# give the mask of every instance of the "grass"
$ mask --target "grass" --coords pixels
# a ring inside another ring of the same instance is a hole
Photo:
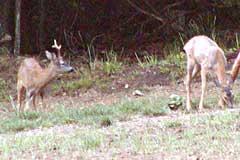
[[[65,108],[63,105],[59,104],[54,111],[50,113],[44,112],[26,112],[20,115],[16,115],[15,113],[9,113],[8,118],[1,121],[0,124],[0,133],[12,132],[16,132],[40,127],[49,127],[54,125],[63,124],[70,124],[74,123],[88,125],[107,126],[111,125],[114,121],[119,120],[123,121],[126,118],[136,115],[159,116],[168,114],[167,102],[163,98],[162,100],[157,97],[152,97],[150,98],[144,98],[137,100],[124,100],[119,103],[111,105],[106,105],[108,106],[97,104],[92,107],[87,107],[81,110],[72,108]]]
[[[117,55],[118,55],[113,49],[109,50],[111,51],[105,52],[105,55],[107,60],[103,62],[102,71],[107,74],[109,75],[114,74],[122,70],[122,64],[119,60],[118,62]]]
[[[8,96],[7,90],[9,89],[7,84],[6,81],[0,78],[0,100],[5,100],[9,97]]]
[[[220,113],[201,116],[191,116],[187,119],[179,117],[179,119],[169,119],[158,121],[148,121],[144,122],[140,121],[131,125],[127,122],[120,126],[114,123],[107,128],[98,127],[93,125],[77,128],[66,133],[53,130],[36,134],[30,134],[26,136],[20,134],[16,135],[9,134],[9,135],[0,136],[0,143],[1,157],[7,159],[11,156],[14,160],[21,157],[37,155],[39,156],[54,153],[58,153],[50,157],[60,157],[69,156],[69,158],[74,155],[75,151],[79,151],[75,154],[89,159],[96,154],[101,155],[107,159],[108,155],[112,158],[118,159],[119,154],[125,151],[131,156],[136,155],[146,156],[164,153],[167,157],[171,158],[171,156],[182,157],[189,157],[190,155],[199,156],[204,159],[220,157],[227,157],[235,159],[240,152],[239,118],[240,114],[237,112],[224,111]],[[109,111],[98,110],[94,113],[100,114],[109,113]],[[87,115],[93,115],[89,112],[86,112]],[[104,120],[108,121],[108,117]]]
[[[149,55],[149,54],[144,56],[142,61],[137,54],[136,52],[135,55],[135,56],[138,62],[138,65],[143,68],[153,67],[158,65],[160,63],[157,56],[155,55]]]

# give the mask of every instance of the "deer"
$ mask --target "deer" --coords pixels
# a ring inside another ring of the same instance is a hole
[[[206,88],[207,78],[207,73],[212,73],[216,75],[218,82],[214,80],[216,86],[220,88],[220,98],[218,104],[223,109],[226,105],[230,108],[234,107],[233,106],[233,98],[232,87],[233,83],[237,76],[240,65],[240,56],[236,59],[234,64],[232,68],[231,75],[227,75],[226,70],[227,61],[223,51],[218,45],[217,43],[208,37],[203,35],[199,35],[192,38],[184,45],[183,49],[187,56],[187,67],[186,84],[185,82],[187,95],[186,96],[186,108],[188,112],[191,108],[191,83],[193,78],[200,72],[201,76],[201,95],[199,105],[199,111],[203,111],[203,105]]]
[[[47,51],[46,49],[45,54],[47,58],[50,62],[47,67],[44,68],[40,66],[39,62],[34,58],[27,58],[23,60],[18,71],[17,78],[17,102],[19,111],[24,111],[24,109],[22,105],[23,101],[26,100],[25,105],[25,109],[29,109],[30,108],[30,104],[32,101],[34,109],[36,110],[36,105],[35,100],[38,95],[42,98],[41,99],[43,104],[44,94],[44,88],[58,75],[62,73],[71,72],[75,71],[73,67],[66,63],[61,55],[61,45],[58,45],[56,40],[54,38],[54,43],[51,48],[55,48],[57,51],[57,56],[55,53]],[[24,99],[24,95],[25,93],[25,97]]]

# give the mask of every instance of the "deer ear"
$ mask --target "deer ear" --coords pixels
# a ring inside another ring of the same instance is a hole
[[[55,54],[50,52],[46,50],[45,52],[46,56],[49,60],[53,60],[56,59],[56,55]]]

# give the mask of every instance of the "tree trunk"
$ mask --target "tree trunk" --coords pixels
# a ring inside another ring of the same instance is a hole
[[[44,27],[45,11],[45,4],[44,6],[45,0],[40,0],[40,8],[39,10],[40,14],[39,29],[39,45],[40,53],[43,53],[45,49],[44,41],[45,37]]]
[[[14,50],[14,54],[16,55],[20,55],[20,45],[21,39],[20,26],[21,10],[21,0],[16,0],[15,3],[15,35]]]

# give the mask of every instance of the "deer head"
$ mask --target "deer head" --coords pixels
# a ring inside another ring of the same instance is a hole
[[[232,92],[232,88],[230,84],[229,85],[225,87],[221,87],[220,94],[220,98],[218,103],[219,107],[220,105],[223,109],[225,105],[226,106],[229,108],[233,108],[233,104],[234,96]]]
[[[73,67],[72,67],[64,61],[60,51],[61,49],[61,45],[57,45],[57,43],[55,39],[54,41],[54,45],[52,45],[52,49],[53,48],[57,49],[57,55],[56,57],[55,53],[52,53],[46,50],[45,52],[46,56],[51,62],[52,65],[54,65],[57,72],[72,72],[74,71]]]
[[[234,63],[230,72],[230,74],[228,73],[226,74],[227,80],[227,85],[225,86],[221,86],[219,82],[218,81],[214,81],[216,85],[216,86],[221,88],[221,94],[220,94],[221,96],[219,101],[219,105],[222,106],[226,105],[231,108],[233,107],[233,102],[234,96],[232,92],[232,88],[233,84],[237,77],[239,72],[240,66],[240,52],[239,52],[237,57],[234,62]]]

